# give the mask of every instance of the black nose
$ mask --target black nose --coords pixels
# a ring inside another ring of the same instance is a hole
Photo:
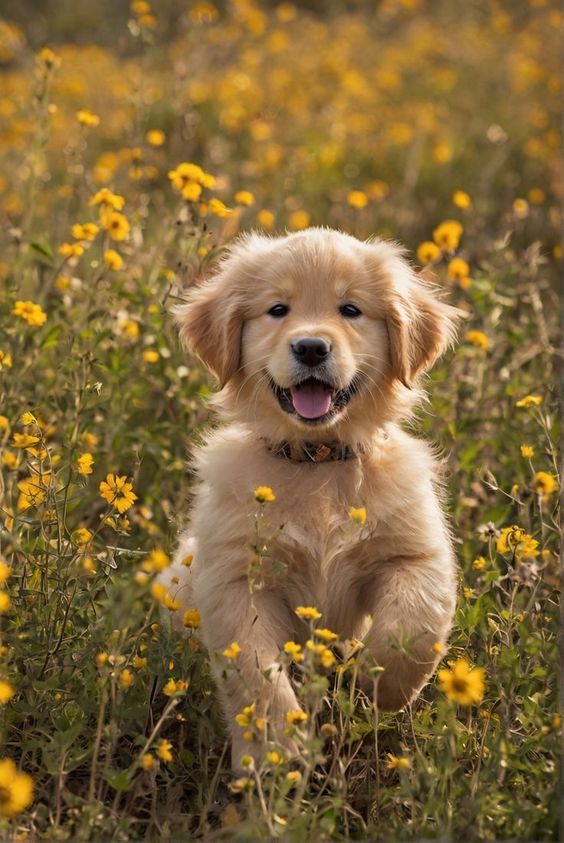
[[[318,337],[304,337],[291,342],[291,348],[293,353],[298,360],[306,366],[313,367],[321,363],[327,358],[331,351],[331,346],[329,342],[322,338]]]

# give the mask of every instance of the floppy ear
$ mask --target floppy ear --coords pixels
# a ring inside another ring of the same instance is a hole
[[[217,379],[222,387],[233,377],[240,365],[243,312],[242,303],[235,290],[231,289],[227,279],[221,271],[213,278],[198,285],[191,290],[185,302],[174,309],[182,343],[187,350],[197,355]]]
[[[408,388],[412,388],[418,375],[430,368],[436,360],[454,341],[458,322],[465,314],[460,310],[441,301],[431,287],[411,272],[408,280],[389,303],[386,321],[389,336],[392,374]]]

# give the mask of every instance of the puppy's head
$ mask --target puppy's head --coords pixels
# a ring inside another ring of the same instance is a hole
[[[313,229],[272,239],[255,234],[246,235],[234,244],[214,276],[191,291],[187,301],[176,310],[181,336],[187,348],[198,355],[223,387],[222,398],[234,413],[276,434],[308,436],[315,439],[346,423],[371,424],[390,420],[422,374],[451,342],[460,312],[439,300],[433,290],[415,275],[397,246],[383,241],[362,242],[342,233],[325,229]]]

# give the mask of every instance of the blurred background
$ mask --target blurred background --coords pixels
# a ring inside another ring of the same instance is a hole
[[[515,199],[524,199],[521,217],[532,213],[539,234],[549,247],[555,246],[560,93],[559,54],[562,14],[557,4],[544,0],[453,3],[440,0],[358,0],[354,2],[183,2],[133,3],[19,2],[4,0],[0,37],[3,95],[0,101],[0,142],[3,148],[2,204],[16,217],[20,200],[13,192],[13,152],[26,147],[37,125],[27,99],[33,51],[47,44],[63,61],[51,85],[50,151],[59,167],[72,173],[85,142],[74,114],[88,108],[101,119],[88,137],[91,186],[129,180],[152,191],[166,183],[167,164],[193,159],[220,176],[219,192],[228,202],[237,190],[251,190],[257,200],[241,224],[255,226],[260,209],[269,211],[259,221],[266,229],[325,222],[364,235],[375,232],[396,236],[415,245],[444,214],[456,189],[467,192],[479,210],[472,223],[479,229],[503,233]],[[143,133],[154,128],[165,133],[161,147],[139,143]],[[369,209],[353,207],[346,201],[349,191],[363,191]]]

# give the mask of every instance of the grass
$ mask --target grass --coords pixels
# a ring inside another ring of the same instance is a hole
[[[187,839],[548,840],[557,838],[557,749],[560,733],[557,699],[558,410],[555,381],[558,329],[558,200],[554,188],[558,143],[558,30],[563,14],[549,2],[471,5],[413,2],[303,4],[167,2],[148,10],[134,3],[129,13],[110,4],[42,4],[32,17],[16,3],[0,26],[0,147],[0,257],[0,635],[0,754],[33,780],[35,798],[28,805],[21,779],[0,762],[0,834],[11,840]],[[457,706],[434,679],[410,711],[381,715],[354,686],[355,664],[342,657],[328,670],[307,659],[301,695],[310,720],[298,730],[305,760],[300,781],[283,759],[272,759],[233,783],[226,738],[208,664],[194,631],[186,639],[170,632],[159,614],[162,597],[151,586],[155,571],[173,551],[176,533],[185,520],[190,483],[185,454],[208,418],[209,379],[179,348],[168,307],[238,231],[253,227],[275,232],[325,223],[364,237],[374,233],[403,241],[423,263],[440,222],[456,219],[464,230],[424,269],[470,317],[455,351],[435,368],[428,382],[430,401],[415,426],[445,453],[450,511],[460,568],[460,602],[443,670],[461,658],[485,671],[485,692],[479,704]],[[216,182],[197,174],[202,196],[188,202],[167,174],[182,162],[197,162]],[[123,513],[99,493],[109,474],[127,478],[137,498]],[[126,201],[117,219],[92,200],[104,186]]]

